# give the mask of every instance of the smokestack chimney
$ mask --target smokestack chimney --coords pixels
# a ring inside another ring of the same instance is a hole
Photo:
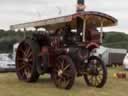
[[[84,4],[84,0],[77,0],[77,3],[80,4]]]
[[[75,11],[80,12],[84,11],[85,7],[85,3],[84,5],[85,1],[84,3],[85,0],[77,0],[77,10]]]

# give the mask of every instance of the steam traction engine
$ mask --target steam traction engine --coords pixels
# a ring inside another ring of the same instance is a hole
[[[117,21],[114,17],[108,15],[100,12],[92,11],[84,11],[85,6],[84,5],[84,0],[78,0],[77,12],[74,14],[67,16],[60,17],[43,20],[28,23],[13,25],[11,27],[12,30],[24,28],[25,29],[29,27],[33,27],[37,29],[36,30],[33,34],[31,38],[26,38],[22,41],[18,47],[16,55],[16,72],[19,79],[26,82],[34,82],[38,80],[40,74],[50,73],[51,77],[57,87],[66,89],[70,89],[74,83],[75,77],[76,76],[83,76],[87,84],[87,85],[97,87],[103,87],[106,82],[107,78],[107,71],[106,67],[103,62],[100,58],[94,55],[95,51],[95,49],[99,47],[102,43],[103,33],[103,27],[112,26],[116,25]],[[40,28],[43,28],[47,31],[40,32],[37,30]],[[100,27],[100,32],[96,29]]]

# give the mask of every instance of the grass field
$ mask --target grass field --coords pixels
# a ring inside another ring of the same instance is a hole
[[[96,88],[88,87],[84,81],[82,77],[76,79],[75,83],[72,89],[70,90],[65,90],[56,88],[53,83],[47,75],[43,76],[42,75],[38,81],[39,82],[33,83],[25,83],[18,80],[15,73],[0,73],[0,96],[128,96],[128,72],[124,71],[127,73],[127,79],[118,79],[113,77],[113,74],[116,72],[123,71],[123,69],[121,68],[109,68],[108,71],[108,80],[106,84],[103,88]]]

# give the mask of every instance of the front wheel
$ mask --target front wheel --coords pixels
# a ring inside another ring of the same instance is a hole
[[[58,57],[57,56],[56,63],[51,74],[51,76],[56,86],[56,87],[65,89],[69,89],[73,86],[75,78],[75,68],[73,63],[71,59],[70,58],[70,57],[63,55],[62,55]]]
[[[100,88],[103,87],[106,82],[107,78],[107,69],[103,62],[100,58],[95,56],[91,56],[89,59],[88,63],[86,67],[86,72],[84,76],[85,82],[86,80],[87,85],[96,87]]]

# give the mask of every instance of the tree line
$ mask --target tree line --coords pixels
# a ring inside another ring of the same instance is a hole
[[[26,36],[30,36],[32,35],[32,31],[28,31],[24,33],[25,32],[19,31],[15,32],[10,30],[6,31],[4,30],[0,30],[0,53],[11,53],[13,50],[13,45],[18,42],[22,41],[24,39],[24,35]],[[105,35],[103,42],[103,46],[108,47],[115,48],[119,48],[128,49],[128,35],[122,32],[106,32]]]

